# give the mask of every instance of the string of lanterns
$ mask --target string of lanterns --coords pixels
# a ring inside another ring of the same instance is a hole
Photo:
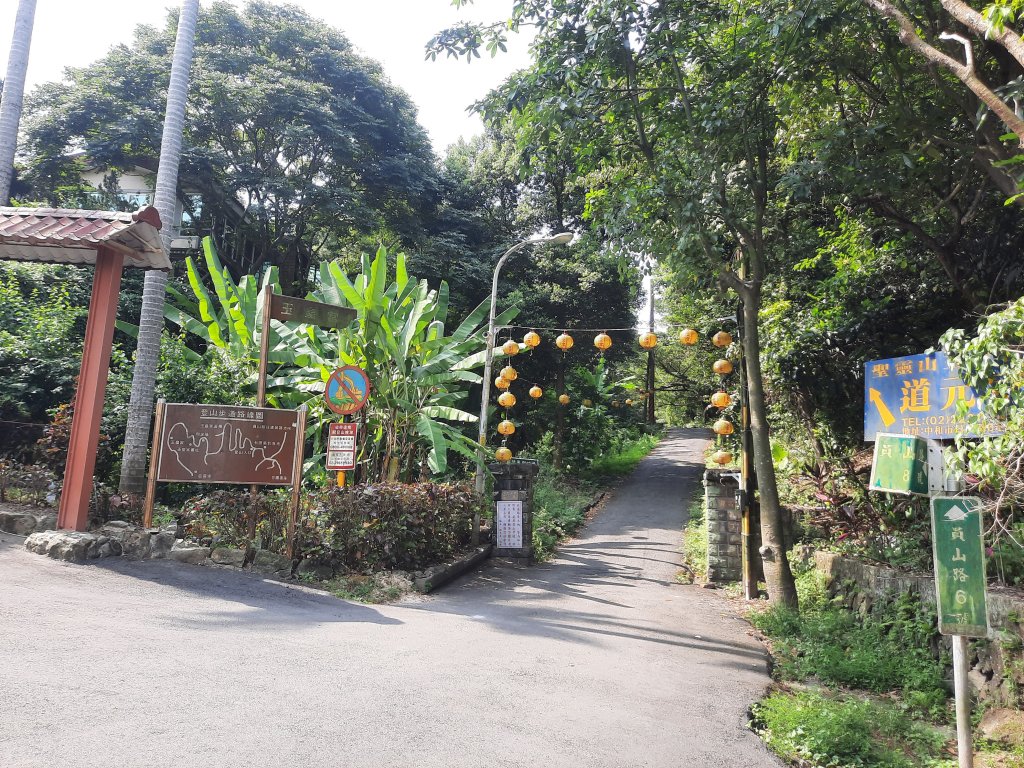
[[[518,399],[509,390],[512,383],[518,379],[518,373],[513,366],[508,365],[502,368],[494,382],[495,386],[501,393],[496,400],[506,411],[496,429],[503,438],[502,444],[495,452],[495,458],[500,462],[509,462],[513,455],[505,443],[516,430],[515,423],[509,419],[507,410],[515,406]],[[711,396],[711,405],[721,410],[732,404],[732,396],[721,388]],[[564,354],[574,347],[575,339],[564,329],[555,339],[555,346]],[[613,340],[606,330],[602,330],[594,338],[593,343],[601,355],[613,345]],[[698,331],[685,326],[679,333],[679,342],[685,346],[695,346],[699,340]],[[724,378],[734,371],[732,361],[724,357],[715,361],[712,367],[713,372]],[[649,330],[640,334],[637,341],[641,349],[653,350],[658,344],[658,336]],[[728,419],[720,418],[713,424],[713,430],[721,437],[733,434],[735,430],[734,425]],[[732,334],[720,330],[711,339],[713,345],[721,349],[730,346],[733,342]],[[530,330],[524,335],[522,344],[530,351],[539,346],[542,340],[536,330]],[[514,357],[521,352],[520,343],[511,338],[502,344],[501,350],[507,357]],[[734,456],[728,451],[719,449],[711,458],[717,463],[723,465],[730,463]],[[529,396],[536,401],[543,397],[544,390],[535,383],[528,391]],[[556,400],[564,407],[572,401],[567,393],[561,392]],[[623,402],[630,408],[633,404],[633,400],[628,398]],[[584,399],[583,404],[588,407],[593,405],[591,401]],[[618,401],[613,401],[613,407],[618,405]],[[506,331],[514,326],[505,326]],[[633,330],[629,329],[609,329],[614,330]],[[647,396],[653,393],[643,393]]]

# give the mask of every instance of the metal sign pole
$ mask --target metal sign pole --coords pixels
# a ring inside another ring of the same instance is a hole
[[[959,768],[973,768],[973,746],[970,713],[970,700],[968,682],[969,663],[968,659],[967,636],[955,635],[952,639],[954,683]]]
[[[143,527],[148,528],[152,525],[152,521],[155,501],[155,492],[162,442],[161,440],[166,402],[165,398],[159,398],[156,405],[154,428],[150,458],[150,465],[147,483],[144,510]]]
[[[257,380],[256,407],[264,407],[266,403],[266,382],[268,367],[270,329],[273,286],[268,284],[263,292],[263,310],[259,356],[259,364]],[[248,517],[248,536],[251,547],[256,536],[257,516],[255,500],[258,492],[258,485],[254,484],[250,486],[250,511]]]
[[[295,555],[295,534],[301,500],[302,471],[304,456],[305,431],[307,416],[307,409],[304,404],[298,410],[297,428],[293,470],[293,485],[291,503],[291,512],[288,527],[287,558],[292,559]]]

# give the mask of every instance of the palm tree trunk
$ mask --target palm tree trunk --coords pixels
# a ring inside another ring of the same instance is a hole
[[[161,335],[164,325],[163,311],[167,273],[150,269],[145,277],[137,347],[119,488],[122,493],[142,493],[145,484],[147,448],[152,415]],[[182,0],[170,78],[156,185],[155,204],[163,223],[161,237],[164,249],[169,252],[177,200],[178,173],[181,154],[186,100],[200,0]]]
[[[20,0],[15,22],[6,75],[3,85],[2,102],[0,102],[0,205],[7,205],[9,201],[17,141],[36,5],[36,0]]]

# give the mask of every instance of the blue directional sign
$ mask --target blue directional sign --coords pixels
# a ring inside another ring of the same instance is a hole
[[[962,381],[943,352],[925,354],[865,362],[865,381],[864,440],[874,442],[876,433],[895,433],[934,439],[944,439],[959,436],[977,436],[979,429],[970,420],[979,413],[978,399],[974,390]],[[967,403],[967,415],[960,414],[959,402]],[[983,432],[990,433],[998,430],[985,427]]]

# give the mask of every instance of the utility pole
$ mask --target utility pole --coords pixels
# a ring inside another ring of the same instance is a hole
[[[648,353],[646,376],[646,386],[647,396],[645,404],[646,414],[646,422],[651,425],[656,423],[655,407],[655,350],[652,346]],[[653,332],[654,319],[655,315],[654,304],[655,300],[654,279],[652,274],[648,279],[649,302],[648,325],[648,331]]]

